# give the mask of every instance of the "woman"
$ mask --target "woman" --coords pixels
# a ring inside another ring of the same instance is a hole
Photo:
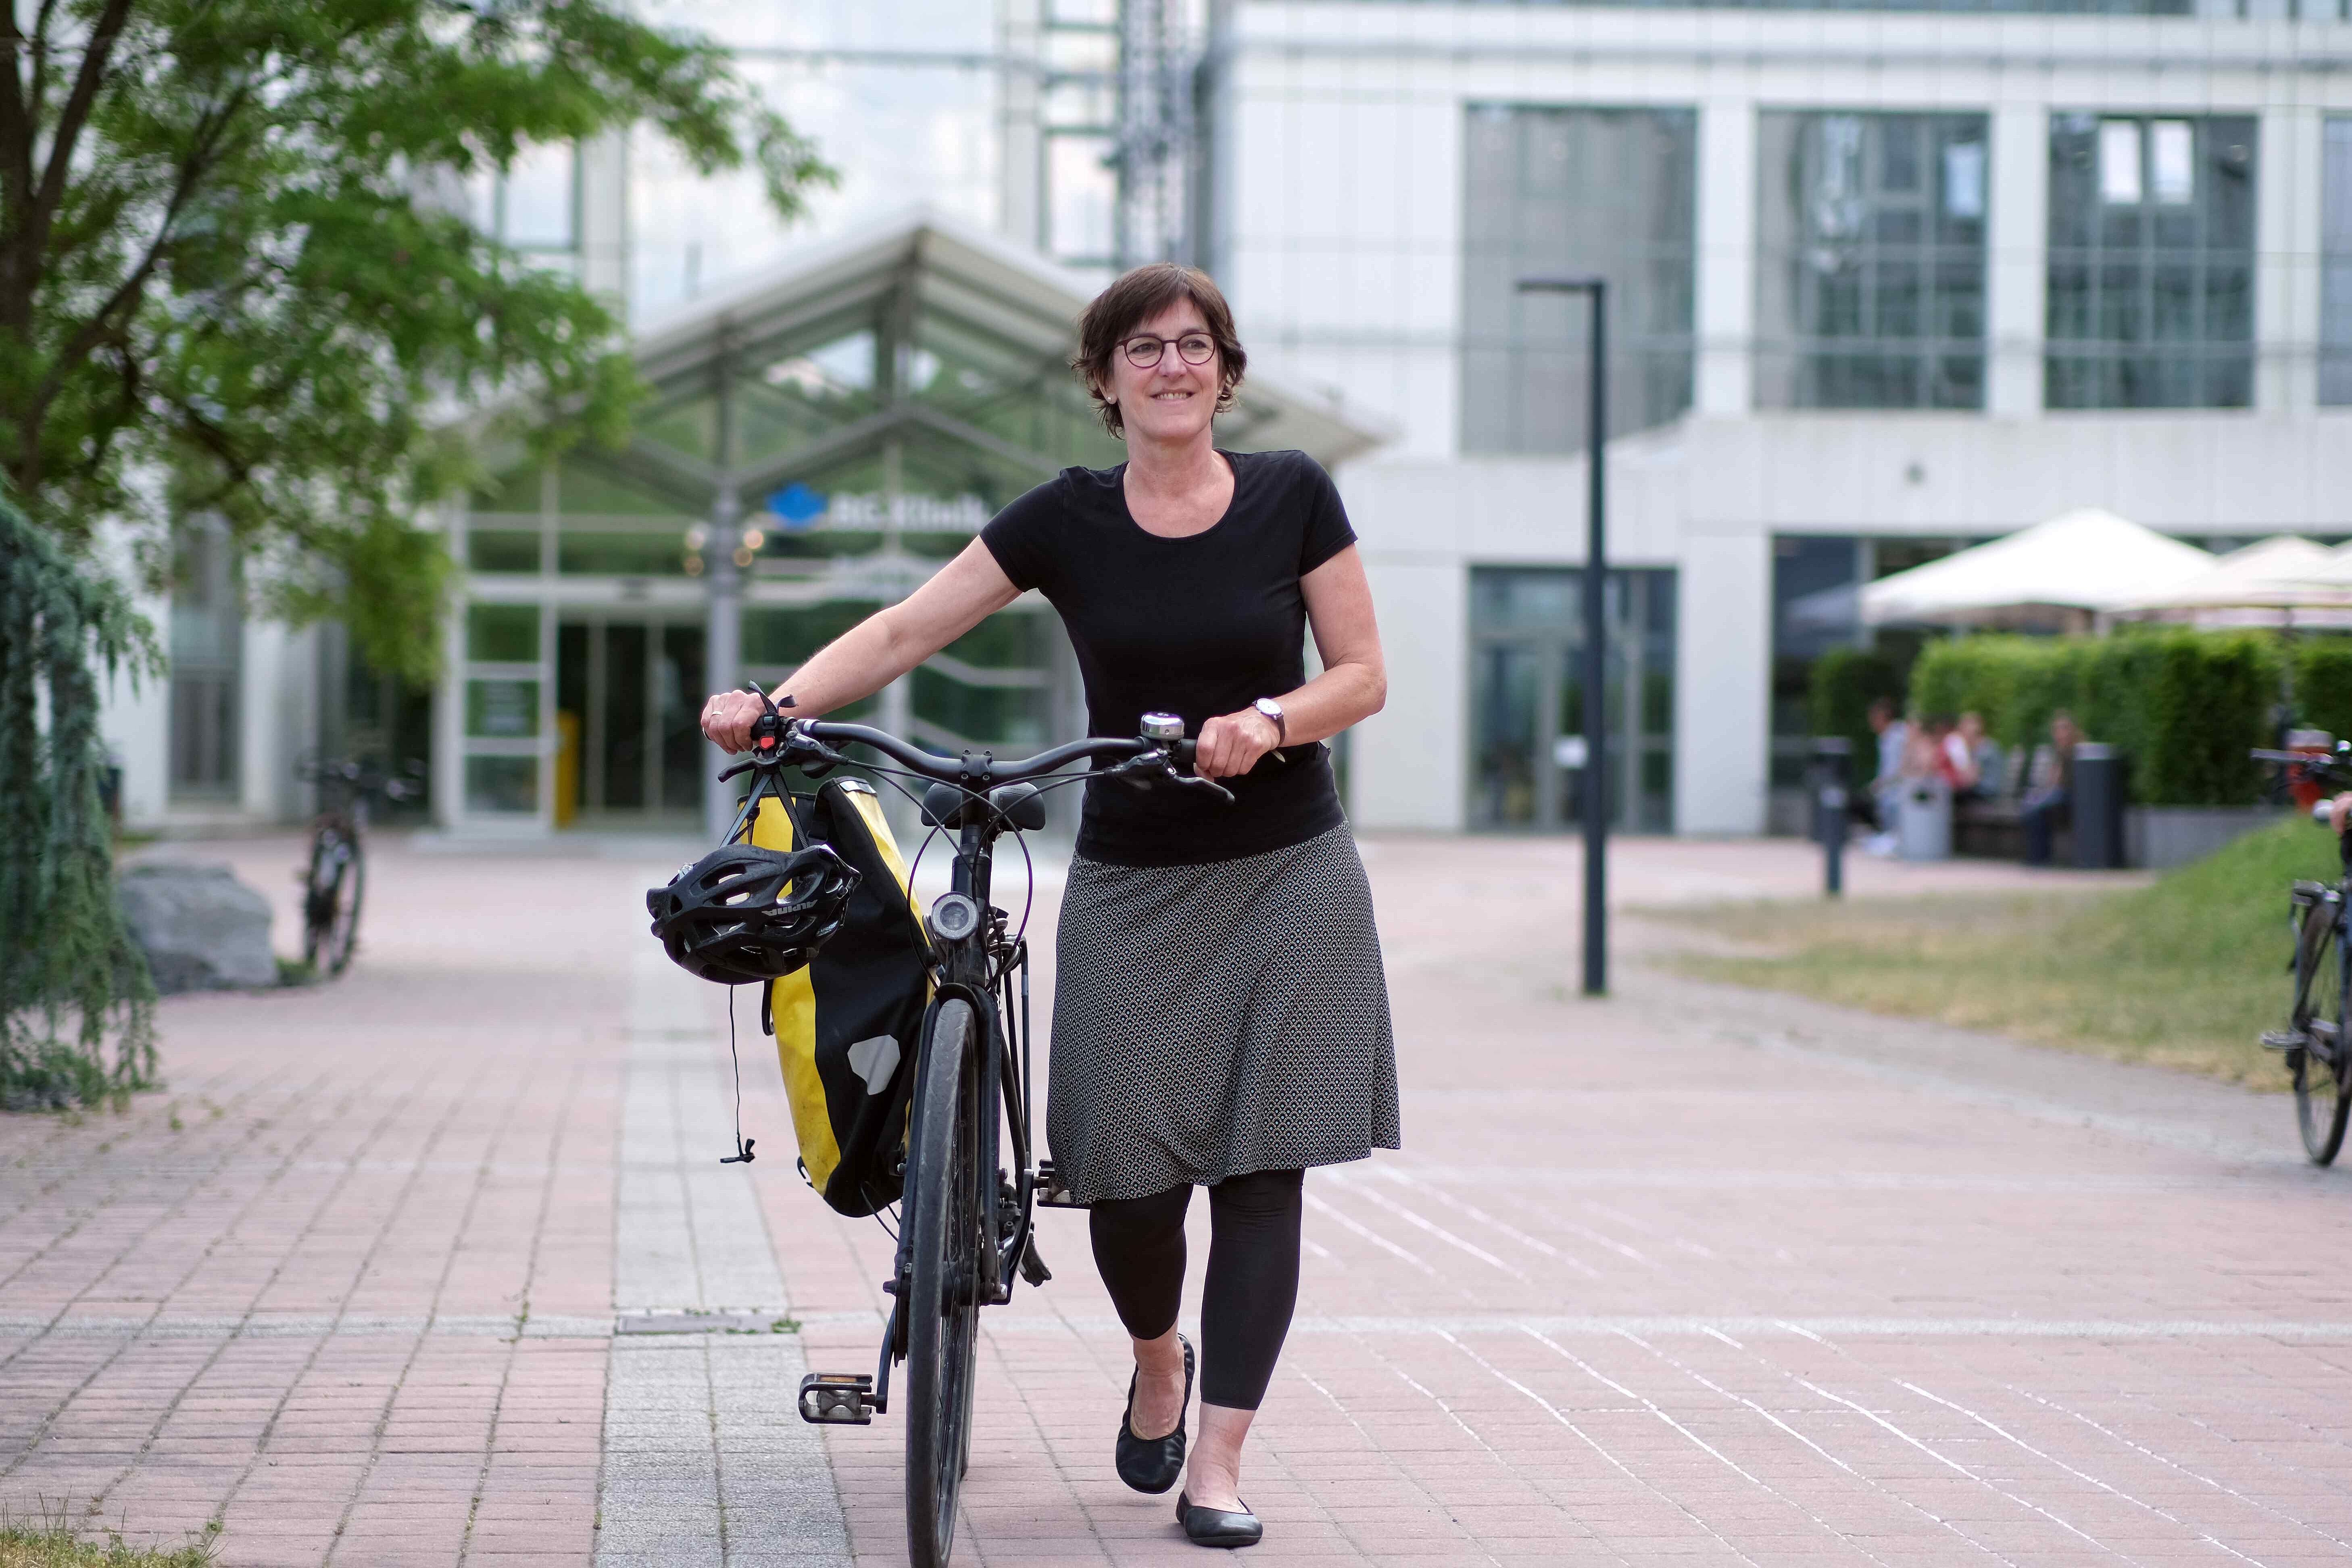
[[[1128,272],[1088,306],[1073,363],[1129,460],[1108,471],[1071,468],[1008,505],[962,553],[905,601],[877,614],[818,653],[779,689],[802,715],[824,714],[877,690],[1034,586],[1061,613],[1080,662],[1093,734],[1135,736],[1145,710],[1176,711],[1197,739],[1197,773],[1229,783],[1231,805],[1194,792],[1090,783],[1059,926],[1046,1135],[1059,1173],[1090,1214],[1097,1264],[1133,1342],[1136,1368],[1114,1455],[1117,1472],[1133,1489],[1158,1494],[1186,1479],[1176,1510],[1189,1538],[1206,1546],[1247,1546],[1263,1533],[1238,1491],[1242,1450],[1297,1302],[1303,1170],[1400,1146],[1397,1091],[1387,999],[1367,884],[1320,742],[1381,709],[1386,681],[1369,588],[1336,489],[1314,461],[1297,452],[1228,454],[1213,445],[1213,416],[1229,407],[1246,363],[1222,294],[1203,273],[1163,263]],[[1209,1187],[1213,1236],[1204,1287],[1200,1441],[1184,1462],[1194,1354],[1175,1329],[1186,1262],[1183,1219],[1193,1185]],[[719,693],[705,708],[704,732],[725,751],[742,751],[761,705],[751,693]],[[1325,668],[1305,679],[1302,640],[1310,626]]]

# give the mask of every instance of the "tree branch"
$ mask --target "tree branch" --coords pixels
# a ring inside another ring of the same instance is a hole
[[[132,0],[110,0],[94,26],[70,94],[62,109],[51,142],[48,162],[32,202],[27,228],[34,236],[44,237],[66,190],[79,137],[107,75],[110,58],[131,9]]]
[[[22,212],[30,188],[33,111],[28,110],[22,71],[26,55],[37,47],[41,36],[37,26],[33,38],[27,39],[17,26],[13,2],[0,10],[0,51],[6,55],[5,72],[0,72],[0,211]],[[37,80],[39,68],[37,55],[33,68]]]
[[[28,96],[27,118],[33,125],[37,126],[46,110],[49,73],[48,43],[50,27],[58,0],[41,0],[36,15],[32,42],[32,74]],[[28,146],[26,171],[26,189],[30,189],[30,165]]]
[[[226,103],[199,121],[194,144],[182,162],[172,194],[152,239],[139,263],[56,356],[46,377],[29,402],[28,436],[76,364],[114,331],[118,317],[134,311],[143,300],[143,290],[173,236],[173,226],[204,172],[210,166],[221,135],[245,100],[248,89],[241,87]]]

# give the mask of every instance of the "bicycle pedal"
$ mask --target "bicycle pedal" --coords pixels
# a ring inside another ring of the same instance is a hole
[[[1084,1209],[1091,1206],[1075,1198],[1062,1183],[1052,1161],[1040,1162],[1033,1185],[1037,1205],[1046,1207]]]
[[[1037,1253],[1033,1237],[1024,1247],[1019,1262],[1019,1268],[1022,1278],[1034,1287],[1041,1287],[1052,1279],[1053,1276]]]
[[[801,1418],[807,1423],[869,1425],[877,1406],[873,1396],[874,1379],[872,1374],[812,1373],[805,1375],[799,1385],[798,1403]]]
[[[2260,1037],[2260,1043],[2265,1048],[2283,1051],[2307,1047],[2311,1038],[2300,1030],[2264,1031]]]

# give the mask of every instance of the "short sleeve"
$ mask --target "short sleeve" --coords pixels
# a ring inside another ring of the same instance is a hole
[[[1009,580],[1023,592],[1046,585],[1055,558],[1049,543],[1055,522],[1065,508],[1064,479],[1058,477],[1023,494],[1000,510],[981,531],[980,537]]]
[[[1299,460],[1303,470],[1298,498],[1305,512],[1298,571],[1302,578],[1357,541],[1335,484],[1318,463],[1302,454]]]
[[[1305,454],[1298,454],[1298,501],[1306,510],[1306,524],[1298,540],[1298,576],[1305,576],[1355,542],[1355,531],[1348,522],[1348,509],[1339,501],[1339,489],[1318,462]]]

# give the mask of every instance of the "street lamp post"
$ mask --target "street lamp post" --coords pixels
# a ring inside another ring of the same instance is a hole
[[[1590,277],[1523,277],[1517,285],[1521,293],[1589,293],[1591,300],[1590,357],[1588,478],[1588,540],[1582,589],[1584,636],[1580,680],[1585,734],[1581,797],[1584,835],[1583,994],[1593,997],[1607,994],[1606,863],[1608,826],[1607,737],[1605,723],[1605,464],[1606,405],[1605,279]]]

